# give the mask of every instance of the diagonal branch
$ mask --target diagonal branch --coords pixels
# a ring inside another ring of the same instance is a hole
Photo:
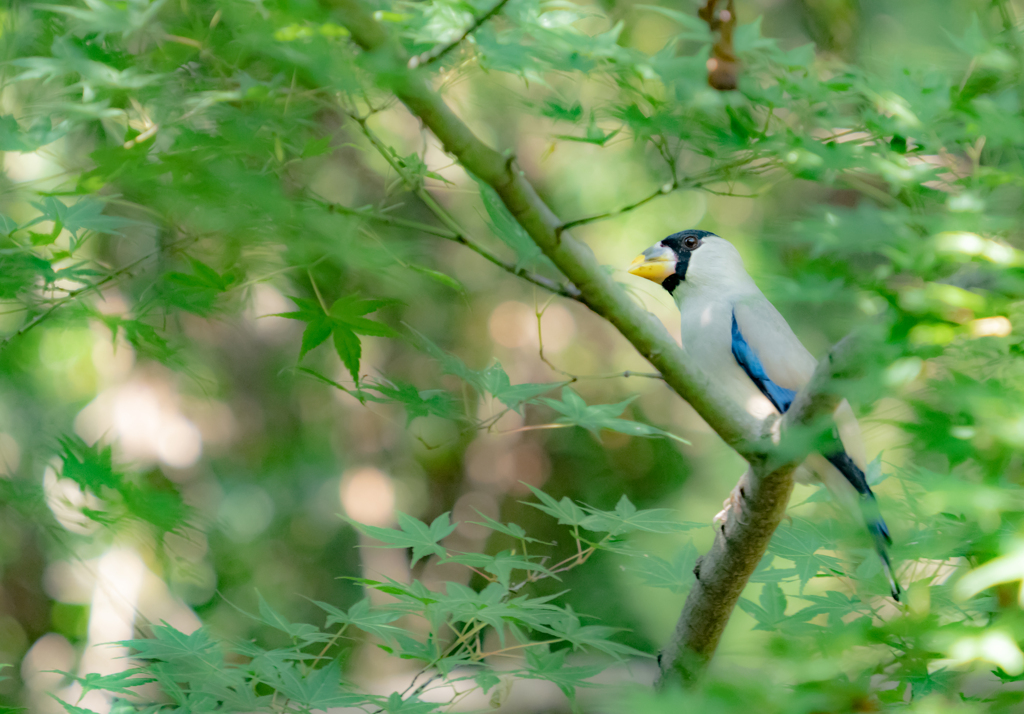
[[[610,211],[565,222],[555,230],[559,236],[565,231],[575,227],[615,217],[634,210],[661,196],[666,195],[680,188],[680,182],[676,180],[662,186],[657,190],[632,203]]]
[[[850,377],[856,368],[854,339],[848,337],[838,343],[819,364],[809,384],[800,393],[785,415],[772,425],[777,439],[781,436],[783,441],[776,453],[786,453],[787,457],[779,458],[773,454],[760,462],[754,461],[735,487],[742,503],[731,509],[726,521],[718,530],[711,550],[699,558],[694,571],[696,580],[688,595],[673,636],[659,657],[660,673],[658,686],[690,684],[698,678],[712,657],[737,601],[767,548],[772,535],[783,518],[793,486],[793,472],[807,454],[807,448],[791,448],[785,437],[795,427],[807,427],[835,410],[840,400],[839,396],[826,390],[831,381],[839,376]]]
[[[643,206],[657,198],[674,192],[681,189],[696,189],[701,188],[712,193],[717,193],[707,188],[709,184],[719,181],[732,169],[751,163],[755,159],[751,157],[740,161],[733,162],[712,168],[699,174],[682,179],[676,178],[640,199],[633,202],[609,211],[568,221],[560,225],[555,231],[559,235],[566,230],[580,226],[616,217],[634,210]]]
[[[327,210],[388,225],[415,230],[456,242],[470,249],[498,267],[539,287],[566,298],[580,300],[579,292],[573,284],[561,285],[546,277],[529,271],[501,258],[483,246],[469,239],[465,233],[381,213],[320,201],[316,201]]]
[[[366,118],[350,113],[350,117],[358,124],[362,132],[367,139],[402,179],[406,186],[446,227],[448,231],[443,234],[436,229],[428,232],[451,240],[469,248],[495,265],[531,283],[564,297],[584,302],[574,284],[562,285],[555,281],[505,261],[471,239],[451,214],[443,208],[429,192],[410,175],[406,169],[397,162],[389,149],[368,127]],[[365,214],[359,214],[371,218],[375,217]],[[397,219],[390,219],[393,223]]]
[[[806,392],[802,394],[784,419],[767,424],[752,416],[688,361],[683,351],[654,316],[634,301],[604,269],[588,246],[575,240],[540,197],[513,159],[484,144],[434,91],[421,73],[407,71],[405,52],[357,0],[321,0],[337,9],[356,43],[369,54],[380,84],[391,90],[465,168],[493,187],[512,215],[547,256],[578,289],[585,304],[613,324],[664,377],[666,383],[695,408],[708,424],[752,465],[743,483],[745,501],[741,520],[735,508],[710,553],[702,561],[699,581],[689,596],[676,633],[662,659],[663,682],[695,680],[710,659],[741,592],[766,549],[769,540],[782,517],[792,486],[792,472],[809,450],[810,444],[786,444],[786,458],[774,456],[781,426],[809,424],[835,407],[838,398],[821,389],[835,370],[833,357],[825,361]],[[765,426],[771,427],[776,436],[765,436]]]
[[[386,225],[418,231],[431,235],[451,240],[456,240],[456,234],[447,228],[439,227],[417,221],[406,219],[386,213],[377,212],[370,209],[359,209],[318,199],[313,199],[315,203],[326,211],[351,216]]]
[[[512,215],[541,249],[577,288],[590,308],[610,321],[665,377],[668,384],[695,407],[718,433],[745,456],[759,454],[761,422],[732,401],[718,385],[710,381],[685,358],[682,350],[656,318],[634,301],[604,269],[588,246],[577,241],[566,231],[558,232],[561,222],[539,196],[513,159],[496,151],[482,142],[428,84],[422,72],[407,72],[404,50],[357,0],[321,0],[336,8],[355,41],[371,55],[378,81],[397,96],[439,139],[446,151],[455,156],[465,168],[493,187]]]
[[[415,69],[429,64],[438,60],[458,46],[487,21],[501,11],[503,7],[507,4],[508,0],[497,0],[490,10],[475,19],[471,25],[456,39],[449,43],[437,47],[410,58],[407,63],[408,69]]]

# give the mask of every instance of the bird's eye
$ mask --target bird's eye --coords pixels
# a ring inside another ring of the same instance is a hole
[[[699,239],[694,236],[689,236],[684,239],[683,243],[685,247],[689,250],[693,250],[697,247],[699,243]]]

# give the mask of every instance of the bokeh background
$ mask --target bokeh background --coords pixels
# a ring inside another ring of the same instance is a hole
[[[310,599],[348,607],[364,596],[354,577],[420,578],[429,588],[471,580],[466,569],[426,560],[410,570],[407,552],[377,548],[342,518],[393,527],[398,510],[428,522],[446,511],[462,523],[445,544],[462,552],[495,549],[477,514],[517,523],[564,557],[575,547],[562,528],[529,505],[529,485],[605,509],[625,495],[641,508],[673,508],[680,520],[708,524],[744,469],[743,461],[675,395],[612,327],[580,305],[518,279],[458,244],[410,226],[439,223],[343,111],[312,89],[314,69],[288,69],[298,46],[323,59],[320,72],[343,71],[317,6],[299,2],[27,3],[17,0],[0,9],[4,58],[0,103],[3,170],[0,179],[0,220],[11,233],[1,260],[0,353],[0,662],[7,664],[0,701],[36,712],[62,711],[49,693],[77,702],[81,686],[60,673],[120,672],[125,649],[109,646],[163,620],[186,633],[204,624],[219,638],[275,643],[283,635],[252,617],[259,595],[296,622],[323,618]],[[1011,289],[992,288],[997,297],[948,299],[910,352],[899,353],[870,400],[857,403],[870,457],[882,454],[879,493],[907,585],[924,576],[937,587],[980,561],[976,554],[914,551],[931,518],[945,512],[989,557],[1013,551],[1023,443]],[[719,174],[702,189],[674,191],[619,216],[573,229],[631,292],[678,336],[677,312],[667,293],[621,270],[638,252],[670,233],[692,226],[714,231],[737,244],[750,272],[816,356],[860,324],[886,314],[908,334],[916,307],[899,298],[950,265],[916,255],[887,294],[859,284],[902,249],[909,208],[872,175],[859,185],[787,173],[766,162],[765,169]],[[438,81],[451,105],[492,145],[508,149],[563,220],[598,214],[640,199],[672,179],[650,143],[637,140],[609,109],[620,91],[604,72],[481,71],[457,52]],[[1018,59],[984,44],[1001,31],[999,12],[1024,13],[1021,3],[852,0],[736,0],[736,15],[787,50],[813,43],[825,75],[849,63],[896,86],[903,67],[966,83],[983,73],[1010,103],[1020,76]],[[538,586],[603,624],[624,628],[619,641],[653,654],[667,641],[685,594],[652,586],[627,558],[600,552],[584,566]],[[480,245],[550,276],[542,259],[514,246],[475,182],[401,106],[374,94],[378,109],[367,126],[401,158],[421,157],[422,186]],[[296,310],[295,297],[330,302],[350,293],[392,300],[370,317],[393,327],[402,338],[363,337],[360,373],[379,384],[445,391],[446,409],[464,417],[410,416],[399,403],[356,399],[350,374],[329,341],[300,357],[304,323],[279,315]],[[415,344],[417,332],[478,370],[498,361],[513,383],[572,383],[590,405],[636,398],[623,414],[690,441],[547,427],[557,415],[535,404],[518,413],[447,374]],[[655,56],[688,27],[639,3],[605,0],[595,8],[567,2],[543,7],[549,26],[596,35],[622,24],[613,45]],[[720,672],[761,670],[775,640],[748,610],[737,609],[715,662]],[[1013,623],[999,647],[970,649],[955,677],[970,692],[990,691],[1020,655]],[[1019,237],[1020,183],[978,189],[999,219],[979,229],[975,213],[957,213],[958,230],[997,233],[1010,256]],[[832,523],[843,549],[827,552],[861,565],[868,550],[814,487],[798,487],[793,502],[797,523]],[[382,692],[412,667],[358,640],[345,664],[352,680]],[[630,545],[671,562],[685,549],[707,550],[713,532],[706,526],[678,535],[637,535]],[[1017,148],[981,158],[984,141],[973,158],[961,144],[917,161],[969,174],[972,166],[1020,162]],[[699,54],[679,104],[723,117],[721,95],[706,85]],[[726,154],[710,157],[682,142],[673,146],[682,176],[714,170]],[[849,578],[822,575],[806,584],[788,583],[787,593],[855,592]],[[569,706],[555,687],[523,709],[560,712]],[[56,269],[95,269],[41,279],[23,247]],[[326,203],[401,217],[403,225],[349,215]],[[934,657],[956,661],[955,636],[933,642]],[[933,216],[924,202],[923,235],[953,228]],[[79,703],[102,713],[111,697],[92,691]],[[961,387],[948,401],[934,398],[936,378]],[[639,662],[623,677],[650,681],[651,664]],[[443,38],[447,5],[437,4],[435,38]],[[1006,112],[1008,137],[1020,126],[1019,105]],[[1019,620],[1012,587],[1000,602]],[[878,601],[878,618],[896,617],[895,606]],[[815,136],[794,113],[791,132]],[[696,3],[664,6],[695,17]],[[70,218],[46,201],[83,209]],[[107,490],[84,488],[90,478],[109,481]],[[43,143],[44,121],[60,136]],[[701,43],[683,40],[679,56]],[[69,478],[69,461],[86,475]]]

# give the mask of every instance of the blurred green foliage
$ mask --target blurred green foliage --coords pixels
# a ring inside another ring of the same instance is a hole
[[[873,472],[907,602],[893,605],[867,539],[819,490],[802,487],[736,612],[705,682],[689,692],[652,693],[653,656],[669,637],[718,504],[744,469],[739,459],[656,378],[622,338],[586,310],[490,187],[463,171],[389,93],[390,69],[356,48],[329,8],[311,0],[9,1],[0,13],[0,563],[0,711],[307,711],[331,706],[414,713],[493,705],[509,711],[780,712],[1017,712],[1022,707],[1024,523],[1024,244],[1024,45],[1016,0],[878,2],[738,0],[739,90],[719,93],[707,85],[710,34],[692,4],[510,0],[464,39],[491,0],[381,3],[376,14],[460,116],[494,147],[511,152],[552,209],[612,267],[669,233],[698,225],[736,242],[757,280],[817,355],[858,325],[864,336],[865,378],[837,386],[858,408],[875,463]],[[665,294],[616,273],[671,329],[679,320]]]

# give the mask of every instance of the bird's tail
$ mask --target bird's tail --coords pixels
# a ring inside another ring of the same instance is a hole
[[[895,601],[900,602],[901,588],[895,577],[887,548],[892,544],[892,540],[888,528],[879,511],[875,496],[870,490],[861,496],[862,510],[867,528],[872,538],[875,549],[881,561],[883,571],[890,587],[891,595]]]
[[[826,457],[856,490],[860,496],[861,509],[866,525],[882,564],[883,571],[888,581],[893,599],[899,602],[902,591],[895,577],[888,551],[892,541],[887,525],[882,517],[874,495],[867,482],[864,472],[856,465],[848,454],[844,451]]]

